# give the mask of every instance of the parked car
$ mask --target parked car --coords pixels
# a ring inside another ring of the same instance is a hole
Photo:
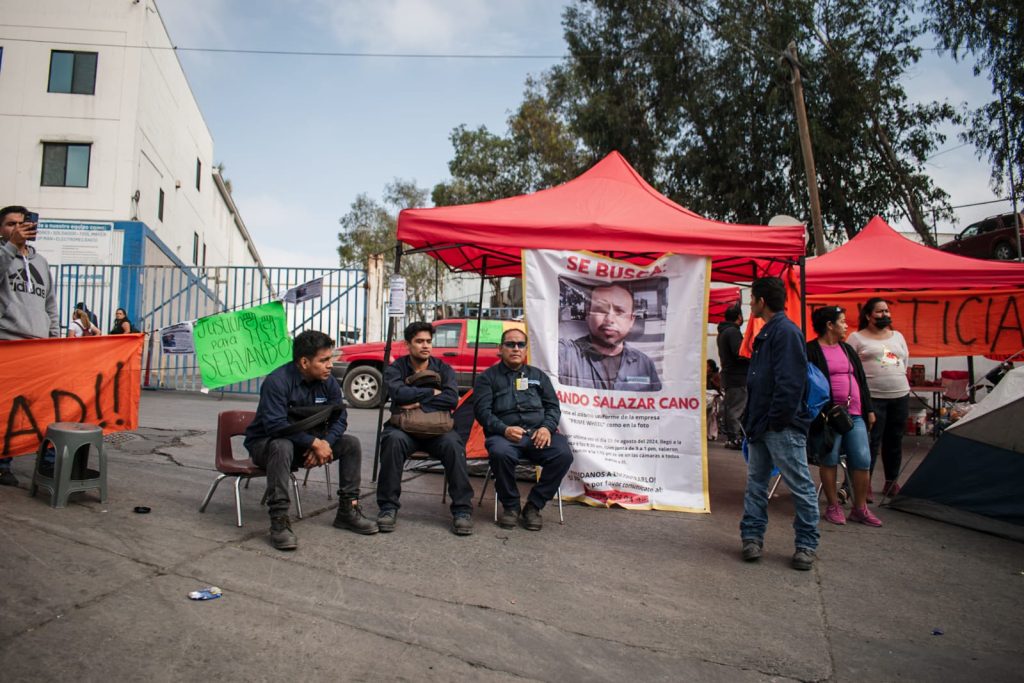
[[[351,406],[359,408],[371,408],[379,406],[386,396],[382,381],[385,345],[384,341],[341,346],[336,355],[332,372],[341,385],[345,398]],[[467,323],[467,319],[445,319],[432,322],[434,328],[433,355],[443,360],[454,368],[461,392],[470,389],[473,375],[474,349],[474,338],[466,339]],[[476,365],[478,374],[498,362],[496,339],[491,338],[487,342],[481,341]],[[403,339],[392,343],[390,362],[408,353],[407,346]],[[482,334],[487,331],[486,325],[490,322],[510,323],[524,329],[522,322],[504,321],[493,321],[485,318]]]
[[[940,245],[939,249],[959,255],[992,259],[1009,260],[1017,258],[1017,239],[1014,233],[1014,215],[1012,212],[987,218],[968,226],[950,242]],[[1024,214],[1021,214],[1021,232],[1024,239]]]

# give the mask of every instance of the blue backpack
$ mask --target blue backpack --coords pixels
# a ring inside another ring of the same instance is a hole
[[[811,420],[814,420],[829,401],[831,396],[831,388],[828,380],[818,367],[813,363],[807,362],[807,383],[804,400]]]

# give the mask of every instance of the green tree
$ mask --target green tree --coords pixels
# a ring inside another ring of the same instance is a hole
[[[341,230],[338,235],[339,243],[338,250],[340,265],[344,267],[366,268],[369,257],[378,254],[383,254],[385,258],[385,277],[394,273],[394,248],[397,242],[397,216],[402,209],[426,206],[427,200],[427,190],[419,187],[412,181],[397,178],[385,187],[382,201],[375,200],[364,193],[358,195],[347,213],[339,219]],[[425,318],[428,312],[421,302],[434,300],[437,288],[443,288],[443,282],[436,283],[437,266],[434,259],[425,254],[402,255],[401,274],[406,278],[408,299],[418,303],[413,313],[419,319]]]
[[[975,75],[985,74],[991,83],[994,98],[969,114],[969,125],[962,138],[976,146],[980,157],[987,157],[991,167],[991,181],[994,191],[1001,194],[1010,184],[1009,172],[1012,168],[1014,189],[1018,197],[1024,190],[1024,90],[1024,5],[1018,0],[927,0],[926,5],[932,16],[931,25],[942,46],[959,60],[972,55],[976,60],[974,67]]]
[[[905,215],[928,244],[932,238],[923,217],[925,207],[948,216],[948,196],[924,172],[924,161],[943,140],[937,126],[956,117],[954,109],[945,103],[910,104],[900,83],[906,68],[920,57],[916,42],[924,29],[911,12],[913,0],[833,0],[827,3],[797,0],[751,3],[744,0],[698,0],[687,4],[668,0],[577,0],[562,16],[569,56],[526,89],[538,99],[563,149],[572,149],[576,172],[613,150],[621,151],[637,170],[670,198],[698,212],[722,220],[763,224],[779,212],[801,216],[810,224],[807,193],[787,67],[779,64],[779,56],[791,40],[798,44],[825,223],[834,242],[853,234],[876,213]],[[525,153],[516,146],[514,124],[522,108],[509,121],[509,133],[502,138],[488,133],[487,145],[472,146],[475,167],[516,168],[521,185],[535,189],[563,179],[573,164],[555,165],[566,154]],[[451,185],[468,184],[457,143]],[[485,181],[475,187],[474,197],[490,199]],[[546,173],[521,171],[527,158]],[[514,163],[490,152],[498,150],[512,157]]]
[[[526,85],[523,102],[507,120],[508,132],[503,136],[494,135],[484,125],[472,130],[461,124],[450,135],[455,154],[448,165],[452,180],[435,185],[432,195],[433,203],[438,206],[473,203],[520,195],[553,186],[575,177],[586,165],[578,149],[578,144],[554,109],[543,85],[530,78]]]

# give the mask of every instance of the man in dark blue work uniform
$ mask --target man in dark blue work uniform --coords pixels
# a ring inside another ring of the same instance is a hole
[[[359,485],[361,473],[361,450],[359,440],[345,432],[347,428],[347,413],[343,404],[341,389],[331,373],[334,341],[323,332],[308,330],[297,336],[293,344],[293,360],[270,373],[263,383],[255,418],[246,431],[245,445],[254,463],[267,471],[267,502],[271,519],[271,542],[278,550],[294,550],[297,546],[297,540],[291,528],[288,514],[290,506],[289,486],[292,468],[320,466],[338,460],[340,505],[333,525],[363,534],[377,534],[377,524],[363,516],[359,503]],[[312,420],[319,424],[303,429],[303,423]]]
[[[502,334],[499,355],[502,361],[480,374],[474,388],[474,412],[486,435],[485,444],[495,482],[496,494],[504,509],[499,521],[501,528],[514,528],[518,520],[528,530],[539,530],[543,527],[540,511],[554,496],[573,459],[568,442],[557,430],[560,417],[560,404],[549,379],[543,372],[525,363],[527,336],[521,329],[509,329]],[[516,465],[522,457],[542,467],[540,479],[531,489],[525,505],[520,512],[520,497],[515,476]]]

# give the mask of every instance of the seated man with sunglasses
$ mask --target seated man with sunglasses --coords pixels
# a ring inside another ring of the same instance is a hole
[[[485,444],[495,482],[496,494],[504,509],[498,523],[503,529],[515,528],[517,521],[529,530],[540,530],[542,526],[540,511],[554,496],[573,459],[567,439],[557,432],[560,415],[560,405],[550,380],[542,371],[525,363],[527,336],[521,329],[508,329],[502,334],[499,354],[501,361],[481,374],[476,381],[474,389],[474,412],[486,435]],[[526,504],[520,512],[520,496],[516,480],[516,466],[522,457],[542,467],[541,476],[528,495]]]

